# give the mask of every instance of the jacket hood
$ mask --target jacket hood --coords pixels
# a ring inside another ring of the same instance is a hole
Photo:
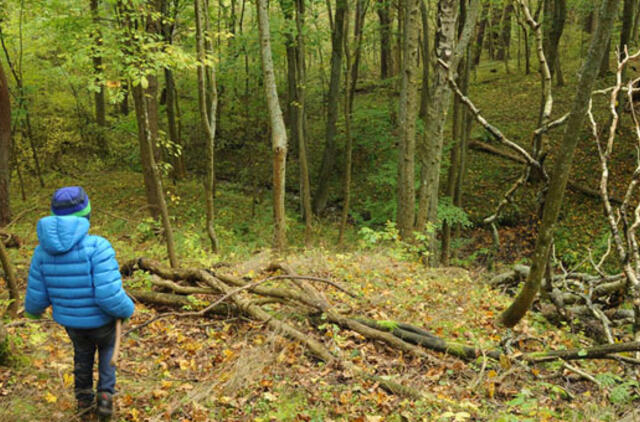
[[[51,216],[40,219],[37,225],[37,234],[41,245],[46,252],[53,255],[59,255],[67,252],[87,235],[90,225],[89,221],[85,218],[81,217],[67,216],[62,217],[58,216]]]

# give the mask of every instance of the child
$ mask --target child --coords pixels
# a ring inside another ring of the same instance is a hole
[[[113,413],[112,396],[115,392],[116,375],[114,366],[109,365],[115,342],[115,320],[130,318],[134,310],[134,305],[123,289],[118,265],[113,248],[107,240],[101,237],[88,234],[91,206],[87,195],[82,187],[73,186],[59,189],[54,193],[51,206],[52,216],[42,218],[37,225],[37,232],[40,243],[36,248],[32,258],[25,301],[25,310],[28,316],[38,318],[48,306],[52,306],[54,320],[64,326],[73,343],[74,358],[75,393],[80,412],[91,407],[94,399],[93,382],[93,369],[96,347],[99,355],[99,378],[97,388],[97,414],[107,418]]]

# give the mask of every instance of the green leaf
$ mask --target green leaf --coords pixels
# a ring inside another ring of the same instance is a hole
[[[149,85],[148,79],[143,75],[140,80],[140,84],[143,89],[147,89]]]

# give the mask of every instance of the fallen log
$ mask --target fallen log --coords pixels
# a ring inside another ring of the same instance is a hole
[[[483,356],[487,356],[497,360],[499,359],[502,352],[493,350],[487,351],[457,343],[448,342],[443,339],[425,331],[419,333],[415,332],[415,328],[411,327],[414,331],[403,329],[402,326],[406,328],[409,324],[397,324],[393,322],[387,323],[382,323],[378,321],[368,320],[358,320],[369,327],[380,329],[386,329],[395,336],[412,344],[419,345],[439,352],[457,357],[464,360],[471,361]]]

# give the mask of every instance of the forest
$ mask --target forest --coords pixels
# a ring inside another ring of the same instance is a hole
[[[0,0],[0,421],[390,421],[640,421],[640,110],[640,0],[603,0]],[[97,404],[82,406],[77,341],[60,318],[59,275],[67,255],[51,255],[41,269],[48,309],[36,320],[30,299],[49,232],[40,226],[89,219],[91,235],[102,236],[117,258],[116,280],[136,307],[130,318],[107,312],[98,298],[100,273],[83,246],[68,246],[89,266],[90,306],[100,307],[114,329],[111,360],[118,374],[111,418],[100,413],[100,385],[106,377],[100,360]],[[80,214],[58,213],[58,188],[80,186],[86,206]]]

